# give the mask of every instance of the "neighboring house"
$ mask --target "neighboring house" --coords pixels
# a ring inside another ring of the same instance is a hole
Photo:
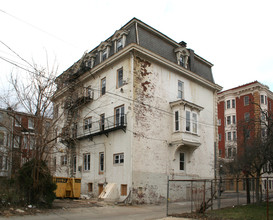
[[[250,83],[227,90],[218,93],[218,144],[220,161],[223,163],[232,161],[236,155],[242,151],[239,147],[244,140],[256,136],[258,131],[262,137],[266,137],[266,126],[263,126],[261,122],[266,120],[263,112],[269,112],[269,114],[273,115],[273,93],[269,90],[268,86],[262,84],[256,81]],[[272,166],[268,164],[265,168],[268,172],[268,174],[272,172]],[[250,126],[242,128],[246,122],[250,122]],[[273,188],[273,181],[272,183],[272,190]]]
[[[220,85],[215,85],[211,70],[212,64],[198,55],[192,50],[187,48],[185,42],[178,43],[139,20],[134,18],[111,36],[85,55],[56,79],[58,89],[53,98],[55,117],[62,120],[55,129],[56,136],[62,133],[62,138],[58,138],[56,155],[53,160],[56,176],[73,177],[82,178],[81,190],[83,194],[102,197],[111,194],[113,199],[120,201],[127,198],[134,202],[143,203],[161,202],[166,197],[167,187],[167,176],[174,179],[184,179],[215,178],[215,158],[217,134],[217,94],[221,89]]]
[[[0,177],[10,177],[11,175],[11,168],[10,164],[11,160],[11,137],[10,132],[12,129],[11,118],[9,115],[7,110],[1,109],[0,110]]]
[[[20,112],[14,111],[10,108],[6,109],[0,109],[0,169],[2,160],[2,170],[1,175],[10,177],[15,175],[19,168],[26,162],[34,157],[35,149],[35,145],[39,135],[39,132],[37,126],[37,117],[31,114]],[[50,119],[47,119],[45,125],[49,127]]]
[[[267,112],[267,111],[273,113],[273,94],[268,87],[256,81],[240,86],[224,91],[218,93],[218,121],[219,157],[227,159],[233,159],[236,154],[238,150],[237,147],[238,141],[242,141],[243,135],[254,136],[255,131],[261,132],[261,136],[265,136],[266,132],[265,127],[261,127],[260,119],[264,121],[262,111]],[[256,117],[257,119],[253,129],[249,129],[248,134],[244,134],[238,131],[238,127],[241,122],[249,121],[252,119],[253,121]]]

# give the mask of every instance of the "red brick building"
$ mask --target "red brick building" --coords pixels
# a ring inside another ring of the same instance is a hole
[[[0,109],[0,176],[7,177],[13,176],[16,172],[23,164],[29,160],[34,157],[35,148],[39,143],[36,142],[42,141],[41,134],[44,130],[38,125],[45,127],[50,130],[50,119],[44,120],[46,121],[38,124],[38,118],[34,115],[21,112],[14,111],[11,109]]]
[[[265,135],[265,128],[261,125],[260,120],[264,120],[263,112],[273,112],[273,94],[266,85],[262,84],[256,81],[240,86],[224,91],[218,93],[218,141],[219,157],[225,159],[229,160],[233,159],[236,154],[241,152],[240,151],[237,146],[240,146],[240,142],[245,138],[254,137],[257,132],[261,132],[261,136]],[[248,127],[241,129],[243,122],[247,122],[251,120],[255,121],[255,123],[252,123],[252,128]]]

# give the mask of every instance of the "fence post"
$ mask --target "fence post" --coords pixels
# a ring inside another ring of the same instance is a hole
[[[169,176],[167,176],[167,203],[166,212],[166,216],[168,216],[168,212],[169,200]]]
[[[237,199],[237,205],[239,205],[239,194],[238,181],[239,181],[237,176],[236,181],[236,185]]]
[[[217,181],[219,181],[218,188],[218,209],[220,209],[220,203],[221,189],[221,180],[221,179]]]
[[[268,184],[268,179],[269,179],[267,176],[267,183],[266,188],[267,186],[267,192],[266,190],[267,194],[267,220],[269,220],[269,197]]]
[[[213,210],[213,180],[211,180],[211,210]]]
[[[193,211],[193,188],[192,190],[193,186],[193,181],[191,181],[191,214]]]
[[[204,180],[204,187],[203,191],[204,189],[203,196],[203,213],[205,213],[206,207],[205,195],[206,187],[206,180]]]

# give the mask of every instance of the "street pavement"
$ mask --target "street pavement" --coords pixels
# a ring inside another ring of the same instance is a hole
[[[0,217],[0,219],[17,220],[58,220],[62,219],[67,220],[126,220],[171,220],[179,219],[180,220],[184,218],[178,218],[166,217],[166,205],[150,205],[128,206],[106,205],[101,207],[86,207],[82,208],[80,207],[68,209],[53,209],[46,213],[42,213],[34,215],[13,216],[9,216],[8,218],[4,217]]]

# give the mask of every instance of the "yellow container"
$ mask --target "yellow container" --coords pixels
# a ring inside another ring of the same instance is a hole
[[[57,188],[55,191],[56,197],[61,198],[78,198],[80,197],[81,187],[81,178],[76,178],[58,177],[53,177],[53,181],[56,183],[57,187]]]

